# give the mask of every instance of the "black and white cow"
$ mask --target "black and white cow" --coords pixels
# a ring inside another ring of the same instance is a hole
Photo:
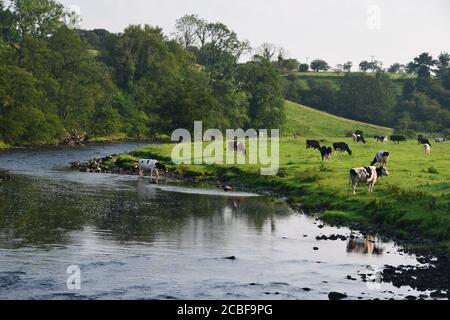
[[[245,147],[244,143],[241,142],[236,140],[237,141],[233,141],[229,142],[228,148],[229,152],[233,152],[233,151],[237,153],[241,153],[244,155],[248,154],[247,153],[246,147]]]
[[[373,192],[375,184],[377,183],[378,179],[384,176],[389,176],[388,170],[383,167],[378,168],[374,166],[363,168],[354,168],[350,170],[349,174],[349,178],[352,189],[355,196],[356,194],[356,190],[358,183],[367,183],[369,187],[369,193]]]
[[[334,142],[333,147],[335,151],[336,152],[346,152],[350,155],[352,155],[352,152],[347,143],[341,142],[337,143],[335,143]]]
[[[332,148],[330,147],[322,146],[319,150],[321,154],[322,160],[323,161],[327,160],[327,161],[331,160],[332,150]]]
[[[423,144],[423,145],[427,144],[431,146],[431,144],[429,140],[429,139],[424,138],[420,140],[419,139],[419,144]]]
[[[307,149],[319,149],[321,148],[320,143],[319,141],[315,140],[307,140],[306,145]]]
[[[438,143],[444,143],[446,140],[446,138],[435,138],[435,142]]]
[[[387,143],[388,141],[388,137],[386,136],[374,136],[374,141],[377,142]]]
[[[156,172],[156,176],[158,180],[160,176],[159,174],[159,170],[164,170],[167,174],[168,170],[165,165],[157,160],[151,159],[141,159],[138,164],[139,174],[140,176],[144,176],[145,172],[151,171],[151,175],[152,179],[153,177],[154,172]]]
[[[382,167],[386,166],[387,167],[390,155],[390,153],[386,151],[379,151],[375,156],[374,160],[372,161],[371,166],[373,166],[377,164],[377,163],[381,164]]]

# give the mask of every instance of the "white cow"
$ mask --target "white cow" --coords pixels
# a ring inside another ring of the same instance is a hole
[[[380,177],[385,176],[390,176],[388,170],[383,167],[378,168],[374,166],[365,168],[354,168],[350,170],[349,178],[351,186],[352,186],[353,194],[356,195],[356,190],[358,183],[367,183],[369,187],[369,193],[373,192],[374,187]]]
[[[165,170],[166,174],[168,171],[166,167],[166,166],[157,160],[151,159],[141,159],[138,164],[139,172],[140,176],[144,176],[145,171],[150,171],[151,173],[151,178],[153,178],[154,171],[155,173],[156,171],[156,176],[158,180],[160,176],[159,174],[159,170]]]
[[[431,146],[428,144],[424,144],[424,151],[426,156],[430,156],[431,154]]]

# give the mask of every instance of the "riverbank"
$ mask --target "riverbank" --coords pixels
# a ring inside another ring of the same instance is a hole
[[[119,155],[102,163],[105,172],[135,173],[135,162],[141,158],[151,158],[158,159],[166,163],[175,177],[210,184],[229,185],[238,190],[246,190],[275,195],[286,199],[293,208],[308,213],[320,213],[321,218],[327,223],[355,227],[370,232],[379,232],[416,249],[427,251],[431,247],[435,251],[450,251],[450,169],[448,165],[450,158],[450,144],[435,145],[432,158],[424,158],[422,147],[413,141],[398,145],[382,145],[373,143],[366,145],[352,145],[354,156],[339,156],[328,162],[322,162],[318,151],[306,150],[302,139],[296,140],[284,140],[281,144],[281,167],[277,176],[264,177],[260,175],[258,166],[227,166],[190,165],[172,166],[170,158],[173,145],[169,144],[154,145],[142,148],[128,155]],[[388,148],[392,155],[390,166],[391,176],[381,180],[377,186],[374,194],[368,194],[366,186],[359,186],[357,197],[350,194],[348,184],[348,169],[357,166],[366,166],[380,148]]]
[[[6,150],[10,148],[10,146],[2,141],[0,141],[0,151],[2,151]]]

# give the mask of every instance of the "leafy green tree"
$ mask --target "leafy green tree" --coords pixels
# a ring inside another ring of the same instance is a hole
[[[389,73],[395,74],[399,72],[401,68],[401,64],[397,63],[392,64],[387,70],[388,72]]]
[[[343,114],[353,119],[381,125],[390,123],[391,119],[391,111],[395,105],[396,101],[396,94],[395,87],[391,79],[386,74],[378,73],[374,76],[368,76],[360,74],[347,74],[343,79],[339,96],[339,107]]]
[[[371,68],[371,66],[369,62],[365,60],[363,61],[359,64],[359,69],[365,73]]]
[[[284,102],[282,98],[281,78],[278,72],[272,64],[266,60],[258,62],[251,62],[244,64],[239,67],[239,79],[244,89],[249,95],[249,122],[248,126],[257,129],[263,128],[270,129],[274,129],[279,128],[285,122],[285,117]]]
[[[324,71],[328,71],[330,68],[330,67],[326,61],[319,59],[315,59],[317,60],[312,61],[310,65],[311,69],[316,72]]]
[[[309,65],[307,64],[300,64],[299,68],[299,72],[309,72]]]
[[[350,62],[346,62],[343,66],[343,70],[346,72],[351,72],[352,66],[353,68],[353,63],[349,61]]]

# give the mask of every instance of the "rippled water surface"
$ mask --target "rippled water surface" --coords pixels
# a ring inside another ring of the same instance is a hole
[[[269,299],[326,299],[330,291],[346,292],[350,298],[397,298],[416,293],[408,287],[396,288],[387,283],[363,282],[362,274],[372,274],[376,280],[376,271],[386,265],[401,265],[418,264],[415,257],[403,253],[392,243],[386,243],[374,238],[364,238],[354,231],[355,239],[331,241],[317,241],[316,236],[335,234],[349,236],[353,233],[349,229],[324,226],[313,218],[292,212],[285,204],[249,193],[226,193],[214,188],[200,188],[173,181],[152,185],[149,180],[136,177],[79,173],[68,170],[68,163],[136,149],[140,144],[126,143],[110,145],[95,145],[80,149],[41,149],[0,153],[0,169],[11,174],[12,180],[0,182],[0,299]],[[81,271],[81,290],[68,290],[67,283],[69,266],[78,266]]]

